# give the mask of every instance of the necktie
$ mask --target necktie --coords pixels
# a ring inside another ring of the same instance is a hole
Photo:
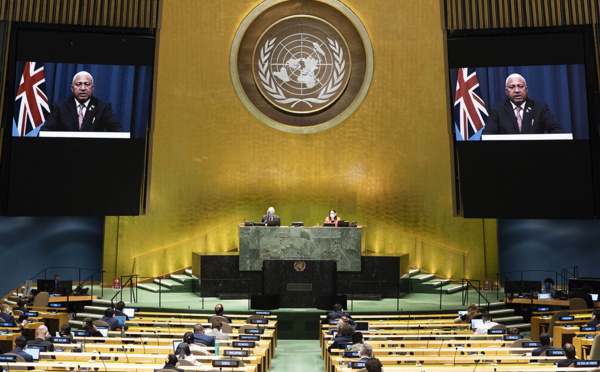
[[[518,106],[515,108],[515,112],[518,125],[519,129],[519,131],[521,131],[522,125],[522,119],[520,114],[521,108],[522,107]]]
[[[83,108],[86,107],[82,104],[80,104],[79,107],[78,115],[79,123],[79,129],[81,130],[84,115],[83,114]]]

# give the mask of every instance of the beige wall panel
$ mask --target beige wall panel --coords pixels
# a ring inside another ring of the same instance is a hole
[[[264,125],[245,108],[235,93],[229,72],[230,47],[238,25],[260,1],[220,0],[164,0],[161,28],[152,163],[152,181],[149,215],[136,217],[107,218],[105,250],[105,268],[110,275],[130,274],[134,271],[143,276],[157,275],[191,266],[191,251],[215,254],[234,254],[237,246],[237,223],[247,220],[258,220],[269,206],[274,206],[284,225],[303,220],[307,226],[322,223],[330,208],[336,208],[341,218],[367,224],[366,254],[391,255],[410,253],[410,265],[455,278],[477,278],[497,272],[497,256],[490,258],[490,252],[496,252],[495,231],[486,230],[487,264],[484,259],[484,232],[482,220],[468,220],[452,216],[451,172],[447,128],[447,101],[439,0],[343,0],[362,21],[370,35],[374,52],[374,74],[370,89],[362,105],[345,121],[330,130],[307,135],[285,133]]]

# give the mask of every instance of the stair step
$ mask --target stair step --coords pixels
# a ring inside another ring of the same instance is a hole
[[[179,283],[184,284],[189,281],[193,279],[192,278],[190,275],[177,274],[173,274],[169,276],[171,277],[169,278]]]
[[[514,323],[523,322],[523,317],[521,316],[512,316],[508,317],[502,317],[494,318],[493,316],[493,320],[501,324],[507,325],[507,326]]]
[[[94,299],[92,302],[92,304],[100,305],[108,307],[109,306],[111,306],[111,302],[110,300],[98,299]]]
[[[103,312],[102,314],[92,313],[82,312],[77,314],[77,319],[83,319],[88,317],[93,319],[94,320],[102,318],[104,316]]]
[[[104,312],[107,308],[107,306],[92,306],[88,305],[84,307],[84,311],[89,312],[95,312],[104,313]],[[109,308],[110,304],[110,302],[108,305]]]
[[[514,309],[510,309],[506,308],[508,309],[503,309],[491,310],[489,311],[493,318],[500,317],[513,316],[514,314]]]
[[[425,282],[435,279],[435,275],[431,274],[419,274],[411,277],[410,279],[418,281],[422,283]]]
[[[423,283],[420,283],[425,286],[429,286],[434,288],[438,288],[441,286],[447,285],[450,284],[450,280],[448,279],[433,279]]]
[[[157,284],[151,283],[138,283],[137,287],[140,289],[148,291],[155,293],[158,293],[159,291],[159,287]]]
[[[188,276],[194,277],[194,276],[191,269],[186,269],[185,272],[185,274],[190,275]]]
[[[170,279],[164,279],[160,280],[158,279],[154,279],[154,284],[160,285],[166,288],[170,288],[169,289],[176,287],[183,286],[183,284],[177,281]]]
[[[443,292],[449,294],[456,293],[464,290],[465,288],[466,290],[466,285],[456,285],[454,286],[446,286],[448,287],[444,289]]]
[[[403,275],[402,278],[410,278],[421,273],[421,270],[419,269],[411,269],[408,274]]]

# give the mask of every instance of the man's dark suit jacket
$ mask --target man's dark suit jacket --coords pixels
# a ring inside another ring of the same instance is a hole
[[[269,216],[267,215],[263,215],[261,221],[261,223],[265,223],[269,220]],[[273,218],[273,220],[279,222],[279,226],[280,224],[280,217],[276,215],[274,215]]]
[[[124,316],[128,322],[130,320],[128,316],[123,312],[121,310],[115,309],[113,311],[113,316]]]
[[[215,346],[215,337],[211,336],[208,336],[202,333],[194,333],[194,339],[195,343],[201,343],[209,347]]]
[[[15,319],[14,316],[11,315],[6,313],[0,313],[1,322],[10,323],[14,325],[16,325]]]
[[[561,348],[550,346],[552,345],[544,345],[540,347],[533,350],[532,351],[532,356],[539,356],[543,353],[548,351],[549,350],[561,350]]]
[[[40,338],[36,338],[35,340],[28,341],[27,344],[28,345],[42,346],[46,346],[46,351],[51,352],[55,351],[54,350],[54,347],[52,343],[52,342],[44,340],[45,339]]]
[[[100,320],[106,322],[109,326],[111,331],[114,331],[121,327],[121,326],[117,320],[111,317],[103,317],[98,320]],[[129,326],[125,325],[124,325],[124,330],[127,330]]]
[[[579,359],[575,358],[572,358],[574,359],[565,359],[558,362],[557,367],[561,368],[565,367],[569,367],[570,365],[574,363]]]
[[[75,98],[72,96],[64,100],[54,104],[48,117],[41,129],[43,131],[67,131],[100,132],[105,131],[114,132],[122,132],[122,127],[113,111],[110,103],[101,101],[97,98],[92,96],[85,113],[81,130],[79,128],[79,122]]]
[[[33,362],[33,358],[32,356],[21,349],[20,348],[16,348],[8,353],[13,354],[15,354],[20,356],[24,358],[26,362]],[[28,367],[28,369],[33,369],[33,367]]]
[[[527,98],[523,116],[521,132],[519,130],[515,113],[511,102],[507,99],[502,104],[494,106],[489,113],[490,114],[482,133],[483,135],[490,134],[533,134],[554,133],[563,133],[562,127],[545,103],[537,103],[533,100]]]

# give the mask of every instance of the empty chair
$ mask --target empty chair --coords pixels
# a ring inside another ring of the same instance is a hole
[[[238,334],[244,334],[246,333],[245,330],[250,329],[258,329],[258,327],[254,325],[252,325],[246,324],[241,326],[238,331]]]
[[[587,303],[584,299],[580,298],[571,298],[569,302],[569,309],[572,310],[578,310],[587,309],[588,307]]]
[[[515,349],[522,348],[523,346],[523,342],[531,342],[531,339],[521,338],[523,339],[516,340],[508,347],[511,349]],[[519,355],[523,353],[522,351],[511,351],[513,350],[509,351],[509,354],[519,354]]]
[[[20,310],[15,309],[14,311],[13,309],[13,315],[16,316],[20,316],[24,315],[24,312]]]
[[[249,316],[246,320],[246,323],[251,324],[251,321],[254,319],[266,319],[263,316],[259,315],[253,315]]]
[[[505,325],[501,324],[497,324],[490,328],[490,329],[495,330],[499,330],[497,329],[503,330],[507,330],[507,327]]]
[[[226,318],[222,316],[218,316],[216,315],[211,317],[210,316],[210,321],[215,320],[221,320],[223,324],[224,323],[228,323],[229,325],[229,320]]]
[[[8,363],[6,364],[8,372],[9,371],[22,371],[28,369],[24,367],[20,367],[12,366]],[[12,355],[16,356],[16,362],[19,363],[24,363],[26,362],[24,358],[22,356],[15,354],[11,353],[7,353],[3,355],[5,355],[9,356]]]
[[[191,361],[184,359],[179,359],[178,362],[180,366],[195,366],[195,364]]]
[[[559,317],[567,316],[570,314],[568,312],[564,310],[559,310],[561,311],[558,311],[554,314],[553,315],[550,320],[547,333],[551,336],[553,335],[553,329],[555,322],[559,320],[561,318]]]
[[[590,360],[600,360],[600,339],[599,337],[600,335],[596,335],[594,338],[590,351],[590,353],[587,359]]]
[[[47,292],[40,292],[35,296],[32,307],[48,307],[49,301],[49,293]]]

